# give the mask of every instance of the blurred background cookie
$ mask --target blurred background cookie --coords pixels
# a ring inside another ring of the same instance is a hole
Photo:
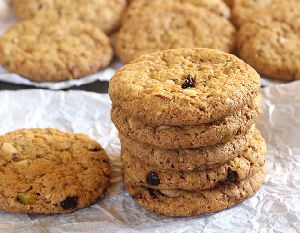
[[[162,50],[176,48],[194,48],[201,47],[218,49],[229,53],[233,50],[235,42],[235,30],[233,26],[227,19],[204,8],[194,6],[190,4],[167,3],[165,4],[150,4],[131,15],[127,20],[123,21],[115,46],[117,54],[125,64],[141,55]]]
[[[241,58],[257,70],[261,74],[268,77],[286,81],[300,80],[300,51],[299,53],[300,41],[299,33],[300,27],[300,3],[286,3],[274,3],[263,9],[253,14],[253,17],[246,24],[242,25],[238,34],[238,40],[237,45],[239,52]]]
[[[61,19],[57,21],[51,21],[39,19],[28,20],[23,21],[11,27],[0,39],[0,64],[10,72],[16,73],[31,80],[39,82],[52,81],[60,81],[72,79],[77,79],[92,73],[109,65],[113,55],[113,51],[108,37],[94,25],[75,20],[69,20]]]
[[[57,20],[57,18],[71,19],[75,19],[94,24],[97,27],[107,33],[111,33],[113,31],[118,27],[120,20],[121,15],[126,6],[126,0],[75,0],[77,1],[71,0],[12,0],[14,12],[17,17],[22,20],[29,19],[36,17],[40,17],[44,19],[53,20]]]

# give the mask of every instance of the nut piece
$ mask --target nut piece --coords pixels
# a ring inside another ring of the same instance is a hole
[[[183,93],[187,95],[192,97],[197,96],[197,93],[195,89],[183,89],[183,91],[182,89]]]
[[[4,159],[4,160],[8,161],[12,160],[15,155],[17,152],[16,148],[10,143],[3,143],[1,148],[0,151],[0,158]]]

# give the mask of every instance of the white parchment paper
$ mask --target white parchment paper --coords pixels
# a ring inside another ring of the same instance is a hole
[[[272,232],[293,233],[300,232],[300,119],[300,97],[299,93],[300,82],[286,85],[277,85],[263,90],[264,100],[263,114],[257,125],[266,139],[268,148],[267,171],[266,182],[256,195],[235,207],[212,215],[203,217],[181,218],[169,218],[152,214],[139,207],[125,191],[121,181],[119,155],[120,147],[117,132],[110,120],[110,102],[108,96],[78,91],[71,91],[67,92],[38,90],[16,91],[0,91],[1,106],[0,111],[0,134],[19,128],[42,127],[54,127],[67,131],[81,132],[87,134],[101,143],[113,161],[113,176],[112,183],[105,198],[89,208],[81,210],[69,215],[41,216],[33,216],[9,214],[0,211],[0,232],[127,232],[147,232],[151,233],[160,232],[204,232],[211,233],[228,232],[232,233],[239,232]]]
[[[103,70],[91,75],[75,80],[71,80],[60,82],[52,83],[54,82],[34,82],[24,78],[16,74],[11,73],[7,72],[4,68],[0,66],[0,81],[10,83],[28,85],[41,88],[46,88],[56,90],[69,88],[73,86],[79,86],[95,82],[96,80],[105,81],[109,81],[113,75],[122,65],[122,64],[119,60],[115,60],[110,66]],[[17,22],[16,18],[14,16],[11,8],[9,2],[11,0],[0,0],[0,35],[4,33],[9,27]],[[283,82],[271,80],[266,79],[262,79],[262,86],[268,86],[281,83]]]

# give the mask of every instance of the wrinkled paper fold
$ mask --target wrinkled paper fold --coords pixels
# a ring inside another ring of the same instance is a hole
[[[85,133],[102,144],[113,162],[113,174],[112,183],[105,198],[89,208],[81,210],[69,215],[39,216],[32,216],[8,214],[0,211],[0,232],[12,231],[17,232],[147,232],[245,232],[300,232],[300,122],[298,118],[300,114],[300,82],[295,82],[287,85],[277,85],[263,90],[264,99],[263,114],[257,125],[266,139],[268,150],[266,183],[254,196],[237,206],[221,212],[203,217],[177,218],[164,217],[152,214],[139,207],[129,195],[125,192],[121,179],[119,154],[120,148],[117,131],[110,120],[110,101],[107,95],[103,95],[78,91],[70,91],[66,92],[39,90],[15,91],[0,91],[1,106],[0,113],[0,134],[19,128],[44,127],[54,127],[66,131]]]

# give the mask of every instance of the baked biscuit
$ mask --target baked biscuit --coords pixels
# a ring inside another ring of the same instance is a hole
[[[111,116],[112,120],[120,133],[131,139],[139,141],[141,143],[167,149],[193,148],[197,148],[205,146],[209,146],[230,141],[236,136],[247,133],[252,126],[254,125],[260,114],[261,96],[259,95],[252,103],[237,111],[221,120],[215,122],[190,126],[170,126],[166,125],[162,126],[157,126],[143,122],[143,121],[136,119],[124,114],[121,110],[115,107],[112,109]]]
[[[35,19],[33,20],[23,21],[11,27],[0,39],[0,64],[10,72],[16,73],[24,77],[37,82],[48,81],[62,81],[72,79],[77,79],[95,72],[100,69],[105,68],[111,61],[113,54],[109,39],[104,33],[92,25],[78,21],[63,20],[55,21],[47,21]]]
[[[300,2],[297,3],[291,3],[271,4],[266,8],[255,13],[250,21],[242,26],[239,32],[237,45],[241,58],[257,70],[261,74],[268,77],[285,81],[300,80],[300,52],[299,54],[300,41],[299,32],[300,24],[300,20],[294,20],[300,18]]]
[[[124,166],[124,172],[133,180],[137,183],[139,183],[144,186],[154,189],[180,189],[192,191],[210,189],[214,188],[218,185],[234,181],[240,181],[249,178],[259,171],[265,164],[266,144],[261,136],[254,144],[250,144],[246,150],[232,160],[216,168],[208,170],[197,171],[197,170],[188,172],[172,171],[163,170],[148,165],[141,160],[134,157],[130,154],[130,151],[123,147],[121,150],[121,155]]]
[[[55,21],[59,18],[78,20],[93,24],[100,29],[108,33],[112,32],[118,27],[121,15],[126,6],[126,0],[75,0],[77,1],[71,0],[12,0],[14,12],[17,17],[22,20],[32,19],[36,17],[40,17],[51,21]]]
[[[258,12],[264,8],[268,8],[270,4],[276,4],[285,2],[287,4],[294,2],[296,2],[299,0],[284,0],[286,1],[278,0],[235,0],[235,3],[233,8],[232,9],[232,19],[234,23],[237,27],[241,27],[243,24],[248,23],[250,20],[256,16],[252,15],[256,12]]]
[[[65,133],[55,129],[22,129],[0,136],[0,178],[1,182],[0,187],[0,209],[13,213],[44,214],[71,213],[78,209],[87,207],[94,203],[102,197],[109,183],[110,171],[109,160],[105,152],[98,143],[81,134]]]
[[[194,125],[213,122],[222,119],[248,104],[257,96],[260,90],[260,77],[254,69],[233,55],[216,50],[208,49],[176,49],[145,55],[130,63],[122,67],[114,76],[110,82],[109,93],[111,99],[114,107],[122,108],[122,110],[133,118],[140,119],[150,124],[171,126]]]
[[[226,4],[221,0],[150,0],[152,1],[146,0],[133,0],[135,1],[130,1],[130,4],[124,13],[122,17],[123,20],[126,20],[138,11],[146,7],[151,4],[167,4],[175,2],[178,3],[190,4],[197,7],[202,7],[215,13],[226,18],[230,18],[230,10]]]
[[[145,187],[132,181],[125,173],[124,184],[130,195],[132,195],[141,206],[152,212],[169,216],[191,216],[207,214],[223,210],[231,207],[237,205],[257,192],[263,183],[265,174],[265,169],[263,166],[259,172],[245,180],[222,185],[214,189],[195,192],[192,192],[180,190],[156,190]]]
[[[261,136],[258,130],[254,129],[245,135],[239,135],[229,142],[208,147],[193,149],[175,149],[171,150],[161,149],[153,146],[145,145],[129,139],[120,134],[120,137],[122,148],[132,156],[141,160],[146,164],[161,170],[177,171],[184,172],[199,170],[199,171],[203,170],[214,169],[228,162],[244,152],[249,146],[260,140]]]
[[[118,55],[124,63],[128,63],[141,55],[168,49],[183,48],[209,48],[218,49],[229,53],[233,50],[235,42],[235,29],[229,21],[220,15],[215,14],[204,8],[196,7],[189,4],[170,3],[168,4],[149,4],[149,6],[136,11],[133,15],[123,22],[119,33],[118,34],[115,48]]]

